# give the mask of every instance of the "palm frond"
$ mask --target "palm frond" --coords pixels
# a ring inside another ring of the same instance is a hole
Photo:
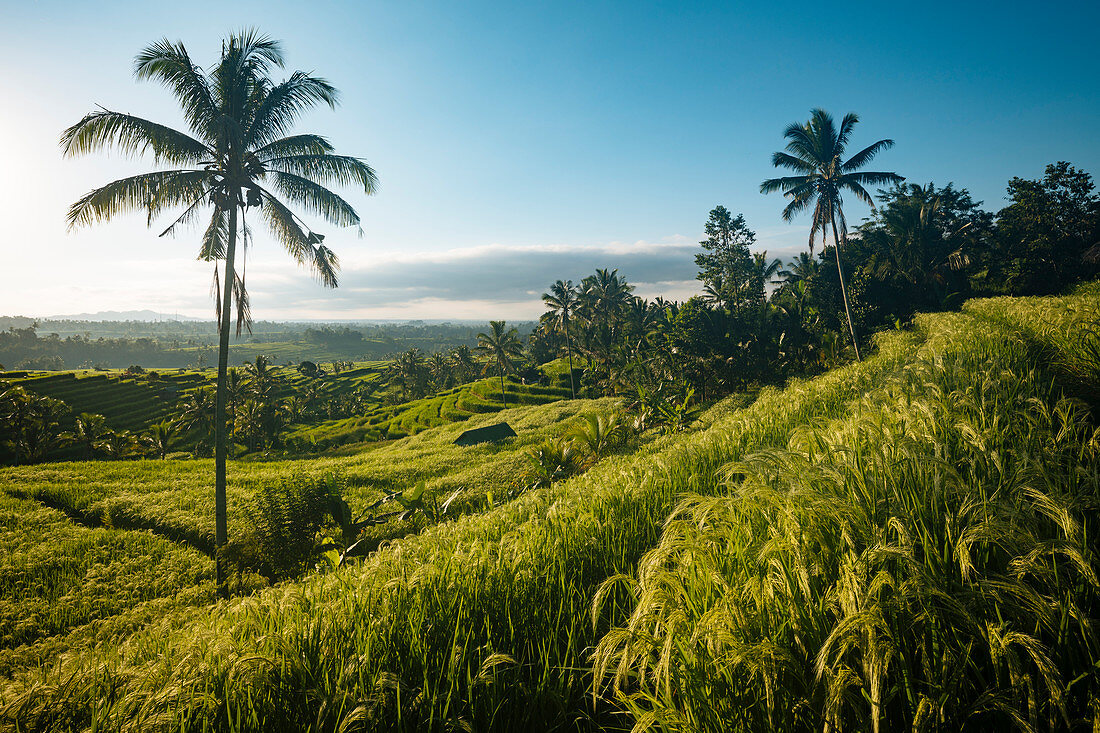
[[[792,123],[784,130],[783,137],[788,140],[786,151],[801,159],[811,161],[817,158],[818,153],[816,143],[807,124]]]
[[[272,171],[265,174],[271,181],[273,187],[291,201],[320,216],[336,226],[346,226],[359,225],[360,219],[353,207],[341,197],[324,187],[306,178],[293,174],[276,171]]]
[[[356,184],[362,187],[366,195],[375,193],[377,186],[377,178],[373,169],[362,160],[356,157],[325,154],[302,154],[268,158],[262,162],[271,170],[295,174],[323,184],[348,185]]]
[[[786,194],[792,199],[784,208],[782,214],[783,219],[788,222],[811,205],[814,201],[814,188],[809,184],[793,189]]]
[[[212,261],[224,258],[228,242],[229,226],[229,212],[218,207],[214,212],[208,226],[203,235],[199,259],[206,261]]]
[[[322,155],[333,152],[334,148],[327,139],[320,135],[302,134],[277,139],[262,146],[255,150],[254,155],[260,160],[264,160],[277,157],[306,154],[307,155]]]
[[[761,183],[760,189],[761,193],[770,193],[781,190],[787,192],[799,186],[806,184],[807,180],[807,176],[788,176],[768,179]]]
[[[144,209],[151,218],[170,206],[189,204],[204,194],[209,175],[206,171],[160,171],[143,174],[118,180],[90,192],[73,204],[67,215],[69,229],[109,219],[120,213]]]
[[[873,211],[876,207],[872,197],[860,183],[853,181],[848,181],[846,175],[840,179],[840,186],[850,191],[855,195],[857,199],[869,205]]]
[[[842,169],[845,172],[858,170],[871,161],[879,152],[893,147],[894,143],[893,139],[884,139],[876,142],[852,156],[848,161],[843,164]]]
[[[300,264],[307,264],[312,262],[314,252],[306,234],[297,221],[294,215],[284,204],[271,194],[264,192],[262,199],[261,213],[275,237],[292,257]]]
[[[182,132],[132,115],[105,110],[87,114],[81,121],[63,131],[60,142],[64,155],[71,157],[113,147],[127,156],[141,155],[151,150],[155,163],[167,162],[178,165],[199,163],[212,157],[212,152],[202,142]]]
[[[858,114],[851,112],[846,114],[842,120],[837,136],[837,142],[841,150],[847,145],[851,134],[855,126],[859,121]]]
[[[853,184],[857,184],[865,187],[872,186],[884,186],[899,183],[905,180],[904,177],[891,172],[871,172],[864,171],[845,173],[841,179],[845,187],[849,187]]]
[[[781,167],[809,174],[813,173],[816,169],[812,162],[803,159],[783,152],[775,152],[772,157],[772,162],[774,167]]]
[[[318,245],[313,249],[312,266],[313,273],[325,287],[334,288],[338,287],[339,260],[335,253],[324,245]]]
[[[284,134],[293,124],[302,112],[320,103],[326,104],[334,109],[338,101],[338,94],[335,88],[325,80],[296,70],[289,79],[275,86],[263,96],[263,100],[256,112],[246,136],[246,144],[252,147],[265,144]]]
[[[217,113],[215,102],[208,82],[199,68],[191,60],[182,42],[174,43],[165,38],[145,48],[135,59],[134,74],[140,80],[158,80],[171,91],[183,109],[189,125],[194,132],[205,131]]]
[[[176,227],[182,224],[190,223],[194,219],[202,205],[208,201],[208,195],[211,189],[206,188],[201,195],[194,199],[180,215],[163,231],[157,236],[162,237],[175,234]],[[153,215],[152,210],[147,213],[147,226],[151,226]]]
[[[236,336],[241,336],[243,330],[247,330],[251,335],[253,321],[250,309],[250,300],[242,278],[235,273],[234,276],[234,298],[236,305],[237,313]]]

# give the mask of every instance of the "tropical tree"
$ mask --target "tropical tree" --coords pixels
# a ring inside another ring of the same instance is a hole
[[[704,283],[712,298],[719,302],[733,302],[732,292],[742,287],[750,275],[751,265],[749,248],[755,241],[755,234],[747,225],[743,215],[733,216],[725,206],[720,205],[710,211],[705,227],[706,239],[700,242],[703,252],[696,255],[695,261],[699,271],[696,278]]]
[[[437,391],[446,389],[453,385],[453,375],[454,367],[447,355],[442,352],[433,352],[427,360],[428,371],[429,370],[433,387]]]
[[[565,337],[567,354],[570,373],[570,383],[572,399],[576,399],[575,387],[573,373],[572,348],[571,337],[569,331],[570,321],[577,303],[577,291],[571,280],[563,281],[559,279],[550,287],[550,292],[542,294],[542,299],[553,315],[552,321]]]
[[[503,406],[507,408],[504,376],[506,372],[515,372],[514,360],[522,355],[522,343],[515,328],[506,328],[506,321],[490,321],[490,334],[478,333],[478,350],[486,354],[489,358],[491,364],[495,362],[497,366],[501,384]]]
[[[791,123],[784,132],[787,152],[775,152],[772,157],[773,166],[794,171],[796,175],[765,180],[761,185],[762,194],[781,190],[790,201],[782,212],[783,220],[790,222],[798,214],[813,206],[809,245],[812,254],[816,234],[821,233],[823,246],[828,227],[832,229],[842,299],[857,361],[861,358],[850,309],[840,251],[846,242],[847,226],[842,207],[842,195],[846,190],[875,210],[874,201],[864,186],[887,185],[901,182],[903,178],[894,173],[858,171],[880,152],[893,146],[894,141],[890,139],[879,140],[844,161],[846,144],[860,118],[854,113],[847,113],[837,128],[831,115],[820,109],[813,109],[808,123]]]
[[[82,412],[75,418],[73,430],[61,434],[61,438],[70,444],[80,448],[84,460],[90,460],[96,451],[100,449],[102,440],[109,434],[110,430],[103,415]]]
[[[427,392],[431,373],[428,365],[422,352],[418,348],[414,347],[402,353],[390,363],[388,380],[401,387],[403,399],[416,399],[424,396]]]
[[[355,185],[368,195],[376,190],[376,173],[360,158],[337,155],[326,138],[311,134],[287,134],[302,112],[321,103],[335,107],[339,94],[326,80],[298,70],[282,81],[275,81],[270,73],[285,66],[282,50],[277,42],[250,30],[232,35],[224,42],[219,60],[205,71],[193,62],[182,42],[158,41],[137,54],[134,68],[136,79],[160,81],[172,92],[182,109],[191,132],[187,133],[129,114],[100,108],[63,132],[61,146],[69,157],[111,147],[130,155],[152,154],[154,165],[180,166],[120,179],[86,194],[69,208],[68,222],[71,228],[106,220],[127,211],[144,210],[150,223],[158,215],[181,206],[183,210],[161,234],[166,235],[195,220],[202,209],[213,209],[201,241],[200,258],[215,263],[215,294],[219,324],[219,348],[215,430],[215,536],[218,549],[226,544],[226,381],[230,322],[235,299],[238,331],[250,321],[243,266],[236,270],[238,235],[247,251],[251,233],[244,216],[252,208],[296,261],[310,267],[324,286],[337,286],[338,258],[323,243],[324,236],[311,230],[276,194],[337,226],[359,225],[359,217],[351,205],[325,185]],[[219,588],[224,588],[224,562],[217,564]],[[217,263],[224,259],[224,269],[219,279]]]
[[[465,383],[471,381],[474,377],[475,373],[478,368],[478,364],[471,348],[467,345],[462,345],[452,350],[450,356],[453,367],[453,373],[460,383]]]
[[[166,459],[167,455],[171,450],[171,446],[177,434],[177,425],[169,421],[162,421],[153,425],[150,433],[144,438],[144,442],[162,459]]]
[[[796,258],[786,264],[789,269],[781,270],[777,273],[785,285],[795,285],[800,282],[807,281],[819,271],[820,263],[810,252],[800,252]]]
[[[207,439],[214,429],[216,414],[216,401],[213,390],[204,387],[188,393],[181,403],[182,410],[179,422],[184,429],[197,432],[201,441]]]

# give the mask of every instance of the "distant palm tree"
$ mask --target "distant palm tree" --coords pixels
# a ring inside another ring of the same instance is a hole
[[[200,434],[200,440],[213,432],[216,413],[216,402],[213,390],[206,388],[200,388],[187,394],[181,403],[182,413],[179,420],[181,426],[188,430],[194,430]]]
[[[816,234],[820,232],[824,243],[827,227],[832,229],[841,292],[856,358],[861,358],[848,300],[840,251],[846,241],[847,227],[842,208],[842,192],[847,191],[874,209],[874,202],[864,186],[895,184],[905,179],[892,172],[857,172],[880,152],[893,146],[894,141],[890,139],[879,140],[842,162],[848,140],[859,119],[853,112],[845,115],[838,130],[830,114],[820,109],[813,109],[809,122],[789,125],[783,135],[788,140],[785,152],[775,152],[772,157],[773,165],[795,171],[797,175],[765,180],[761,185],[761,193],[769,193],[781,190],[790,201],[781,214],[788,223],[799,213],[814,206],[809,245],[812,254]]]
[[[446,353],[440,352],[434,352],[428,359],[428,368],[430,372],[434,389],[438,391],[446,389],[453,385],[453,365]]]
[[[570,331],[570,321],[577,303],[577,291],[570,280],[557,280],[551,287],[549,293],[544,293],[541,298],[554,316],[553,321],[565,336],[570,376],[570,382],[572,399],[576,399],[575,387],[573,374],[572,345]]]
[[[806,281],[813,277],[818,271],[821,263],[808,252],[800,252],[798,256],[793,260],[786,264],[789,269],[781,270],[777,273],[784,283],[794,285],[800,282]]]
[[[465,383],[472,380],[478,365],[474,355],[472,351],[468,345],[462,345],[452,350],[450,357],[453,365],[453,372],[460,383]]]
[[[268,358],[263,355],[257,355],[254,361],[245,362],[245,370],[251,379],[250,391],[257,399],[264,400],[272,398],[277,384],[277,369],[270,366]]]
[[[152,448],[161,459],[165,459],[170,450],[172,442],[176,436],[177,429],[174,423],[167,421],[162,421],[153,425],[150,434],[145,437],[145,441],[148,446]]]
[[[155,216],[178,206],[184,210],[162,234],[174,232],[178,225],[193,221],[202,207],[211,206],[214,212],[202,238],[201,259],[225,262],[217,304],[220,328],[215,435],[215,535],[217,548],[224,546],[227,537],[225,496],[227,447],[225,403],[230,319],[235,295],[239,329],[250,321],[243,273],[235,270],[238,233],[242,231],[247,249],[250,229],[245,225],[245,211],[254,207],[275,237],[300,264],[310,265],[324,286],[336,287],[338,264],[335,254],[322,244],[323,236],[310,230],[273,192],[338,226],[359,225],[359,216],[346,201],[326,188],[326,184],[357,185],[368,195],[376,190],[375,172],[359,158],[335,155],[327,139],[312,134],[285,135],[302,112],[321,103],[335,107],[338,92],[325,80],[297,70],[281,83],[271,79],[270,72],[285,65],[280,44],[251,30],[232,35],[224,42],[220,59],[207,72],[193,62],[182,43],[162,40],[144,49],[135,59],[135,77],[159,81],[173,92],[185,115],[191,135],[132,115],[103,109],[90,113],[63,133],[61,143],[66,155],[84,154],[112,146],[126,154],[152,153],[154,163],[183,166],[124,178],[88,193],[70,207],[69,227],[88,225],[127,211],[144,210],[150,223]],[[217,562],[219,588],[224,586],[224,566]]]
[[[505,321],[490,321],[491,333],[478,333],[478,350],[486,354],[489,358],[491,363],[495,362],[498,368],[501,385],[503,406],[507,408],[504,376],[506,372],[515,372],[513,359],[520,357],[522,353],[522,345],[515,328],[507,329]]]
[[[84,460],[90,460],[96,451],[100,449],[102,440],[107,436],[110,430],[103,415],[82,412],[75,418],[73,430],[62,434],[61,438],[69,443],[80,447]]]

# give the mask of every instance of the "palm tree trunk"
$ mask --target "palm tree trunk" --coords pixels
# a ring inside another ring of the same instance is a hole
[[[858,341],[852,319],[846,290],[845,279],[840,257],[840,252],[841,240],[838,234],[834,214],[829,214],[834,236],[834,247],[843,302],[857,361],[862,361],[858,345]]]
[[[217,550],[216,561],[216,581],[219,595],[226,596],[226,571],[222,550],[227,540],[226,479],[227,442],[226,407],[227,400],[226,389],[231,312],[234,280],[234,262],[237,220],[237,212],[234,204],[230,211],[229,234],[223,283],[219,344],[215,418],[215,541]]]
[[[502,390],[502,394],[503,408],[506,409],[507,407],[504,378],[503,363],[498,361],[498,365]]]
[[[571,348],[571,338],[568,331],[568,322],[565,323],[565,333],[567,340],[567,353],[568,357],[570,382],[572,399],[576,399],[573,371]]]

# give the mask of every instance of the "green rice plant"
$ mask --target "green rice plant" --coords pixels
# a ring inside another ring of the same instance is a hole
[[[591,704],[586,652],[629,607],[629,595],[612,595],[596,630],[586,622],[593,592],[604,578],[628,571],[655,542],[677,495],[684,491],[714,492],[717,467],[753,448],[783,441],[792,427],[816,415],[831,413],[870,386],[883,370],[907,356],[900,347],[857,370],[848,369],[761,396],[749,410],[734,413],[718,430],[660,438],[629,457],[609,457],[583,476],[523,495],[484,514],[432,526],[365,559],[361,565],[246,601],[235,601],[200,623],[167,634],[151,629],[126,642],[126,668],[145,671],[89,674],[100,651],[90,650],[34,677],[73,680],[73,685],[51,686],[28,679],[14,681],[5,694],[9,712],[27,728],[62,711],[88,726],[122,719],[139,726],[153,716],[167,716],[183,726],[264,727],[334,729],[344,723],[368,729],[430,729],[459,726],[543,729],[586,717],[594,726],[619,720],[607,703]],[[545,420],[577,405],[510,411],[509,420],[523,436],[522,414]],[[254,669],[244,659],[268,659],[255,670],[280,669],[277,682],[265,673],[251,678],[229,670]],[[443,426],[435,440],[459,433],[462,426]],[[500,450],[488,446],[465,454],[472,459]],[[410,451],[423,439],[418,435],[404,443]],[[91,700],[121,701],[105,708]]]
[[[1043,320],[1070,331],[1087,296],[1013,305],[1004,325],[977,312],[920,317],[913,331],[881,336],[875,357],[781,389],[765,389],[744,409],[723,405],[699,416],[700,429],[657,437],[628,456],[610,456],[584,474],[392,542],[355,564],[179,618],[167,618],[115,644],[75,649],[67,657],[17,675],[2,688],[5,720],[24,729],[85,729],[540,730],[570,728],[764,729],[908,727],[922,729],[999,724],[1043,728],[1079,723],[1095,697],[1095,560],[1088,542],[1095,482],[1090,426],[1079,404],[1060,395],[1058,375],[1034,365]],[[425,496],[450,496],[461,487],[498,492],[522,465],[524,449],[569,430],[578,413],[612,406],[569,402],[475,417],[345,456],[316,459],[312,470],[338,465],[347,473],[349,501],[374,501],[383,493],[423,479]],[[463,429],[505,419],[521,434],[513,445],[459,449],[449,444]],[[150,503],[175,503],[161,473],[148,476]],[[241,464],[253,479],[290,464]],[[1046,348],[1059,356],[1071,347],[1051,336]],[[3,473],[25,486],[35,473]]]
[[[641,561],[637,576],[607,582],[596,600],[626,584],[638,600],[629,621],[606,634],[595,651],[597,675],[633,715],[635,731],[656,727],[667,730],[956,729],[1002,725],[1028,730],[1075,725],[1092,718],[1099,685],[1100,646],[1091,622],[1100,606],[1095,547],[1084,530],[1096,517],[1100,467],[1088,412],[1060,395],[1054,380],[1035,366],[1031,349],[1012,329],[960,316],[937,317],[943,347],[911,363],[859,400],[849,414],[793,432],[787,447],[758,452],[726,466],[728,496],[686,498],[673,515],[657,547]]]

